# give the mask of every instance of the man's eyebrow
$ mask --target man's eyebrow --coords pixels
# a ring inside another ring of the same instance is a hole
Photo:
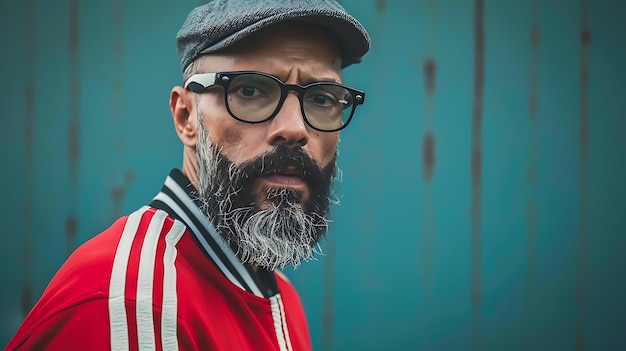
[[[336,78],[324,77],[310,77],[304,82],[307,84],[309,84],[323,82],[340,83]]]

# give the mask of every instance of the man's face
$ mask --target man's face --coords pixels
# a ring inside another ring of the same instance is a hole
[[[271,269],[290,264],[296,265],[303,259],[310,258],[316,244],[325,233],[327,226],[328,199],[335,167],[335,157],[339,132],[320,132],[309,127],[303,119],[299,100],[294,92],[290,93],[276,117],[269,121],[257,124],[250,124],[238,121],[229,115],[224,103],[224,89],[215,86],[207,93],[196,96],[196,107],[198,138],[196,153],[199,173],[199,189],[207,215],[213,220],[223,236],[237,247],[240,257],[245,261]],[[306,85],[318,81],[341,82],[341,58],[335,46],[319,28],[305,25],[283,24],[263,31],[231,50],[202,58],[197,73],[231,71],[256,71],[268,73],[288,84]]]

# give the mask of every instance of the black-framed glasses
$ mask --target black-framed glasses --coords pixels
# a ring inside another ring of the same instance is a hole
[[[212,86],[217,85],[224,87],[225,106],[232,117],[240,121],[250,123],[262,123],[275,117],[280,110],[290,90],[296,91],[299,100],[304,121],[311,127],[319,131],[330,132],[341,130],[346,127],[352,118],[356,107],[364,102],[365,96],[364,92],[334,82],[318,82],[303,86],[284,83],[274,76],[265,73],[253,71],[240,71],[236,72],[225,72],[194,74],[185,82],[185,89],[199,94]]]

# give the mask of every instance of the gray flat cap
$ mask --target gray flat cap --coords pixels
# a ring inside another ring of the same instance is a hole
[[[342,67],[359,62],[370,46],[370,38],[364,27],[353,17],[345,11],[343,7],[333,0],[217,0],[196,8],[188,15],[176,38],[178,56],[183,70],[199,56],[226,48],[247,36],[259,30],[279,22],[294,20],[312,22],[327,28],[335,33],[343,53]]]

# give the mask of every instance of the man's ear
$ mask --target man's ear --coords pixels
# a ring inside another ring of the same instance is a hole
[[[170,109],[178,136],[185,146],[195,148],[197,141],[197,122],[192,115],[192,112],[194,108],[192,94],[188,93],[185,89],[179,86],[175,86],[171,91],[169,103]]]

